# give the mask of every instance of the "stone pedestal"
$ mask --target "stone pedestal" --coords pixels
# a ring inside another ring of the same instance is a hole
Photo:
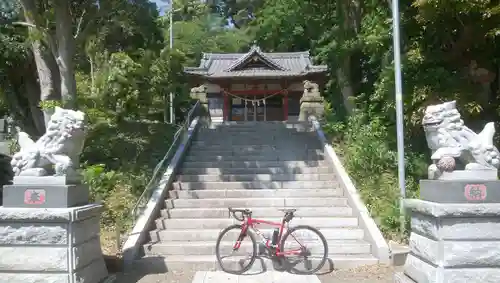
[[[411,210],[411,227],[410,246],[411,252],[408,256],[405,264],[404,273],[396,274],[394,282],[439,283],[489,283],[500,282],[500,202],[497,197],[498,181],[485,182],[447,181],[426,181],[421,182],[421,189],[428,200],[420,200],[414,199],[405,201],[405,207]],[[451,199],[455,203],[444,203],[446,199]],[[439,194],[447,194],[446,198]]]
[[[108,274],[101,251],[99,235],[99,217],[102,207],[101,205],[92,204],[84,206],[69,208],[50,208],[46,209],[34,208],[10,208],[0,207],[0,283],[98,283],[105,279]]]
[[[64,208],[73,207],[81,205],[85,205],[89,203],[89,190],[88,186],[84,184],[66,185],[49,185],[41,183],[41,185],[22,185],[18,184],[10,185],[5,185],[3,188],[3,206],[8,207],[46,208]]]
[[[304,83],[304,92],[302,97],[300,100],[300,106],[299,121],[309,121],[309,116],[314,116],[320,120],[324,113],[324,98],[320,94],[318,84],[306,81]]]
[[[191,88],[190,95],[191,98],[199,101],[202,107],[208,111],[208,106],[207,89],[205,85],[200,85],[200,86],[193,88]]]

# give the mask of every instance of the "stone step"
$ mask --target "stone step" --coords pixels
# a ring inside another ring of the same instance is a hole
[[[221,129],[201,130],[197,133],[196,137],[203,136],[207,135],[208,136],[216,138],[220,137],[221,135],[226,136],[259,136],[264,135],[285,136],[295,136],[299,137],[303,136],[310,137],[315,137],[317,134],[313,131],[301,129],[271,129],[273,128],[265,129],[234,129],[230,128],[228,129]]]
[[[215,255],[215,242],[159,242],[161,243],[149,244],[144,245],[144,253],[149,256],[156,255],[166,256],[169,255]],[[365,241],[361,240],[329,240],[327,242],[330,257],[339,254],[370,254],[371,245]],[[222,256],[231,254],[234,242],[226,241],[220,243],[220,251]],[[312,241],[307,242],[301,242],[313,251],[323,252],[323,248],[321,242]],[[253,248],[250,241],[246,239],[242,243],[239,252],[251,253]]]
[[[209,167],[214,168],[257,168],[280,167],[326,167],[331,166],[329,162],[324,160],[312,161],[279,161],[230,161],[208,162],[185,161],[181,164],[183,168],[205,168]]]
[[[311,127],[311,124],[307,122],[297,121],[226,121],[221,123],[213,123],[207,127],[202,128],[205,129],[235,129],[244,128],[249,129],[247,128],[253,129],[251,128],[259,129],[268,127],[283,128],[298,128]]]
[[[246,122],[238,121],[228,121],[221,123],[214,123],[211,125],[201,128],[209,130],[216,129],[246,129],[273,128],[282,128],[280,129],[289,128],[289,129],[296,128],[303,128],[307,127],[311,128],[312,127],[310,123],[304,122],[280,121],[244,121]]]
[[[223,229],[231,225],[240,223],[241,222],[233,218],[213,218],[191,219],[184,219],[160,218],[155,221],[156,225],[156,229],[160,230],[163,229],[194,229],[198,230],[205,229]],[[356,227],[358,226],[358,219],[354,217],[334,217],[330,218],[310,217],[295,217],[292,221],[293,225],[308,225],[318,228]],[[276,223],[280,223],[282,219],[280,218],[264,218],[260,220],[264,220],[271,221]]]
[[[201,134],[193,139],[193,142],[201,143],[210,144],[214,142],[252,142],[256,142],[256,144],[260,144],[262,142],[285,143],[296,144],[304,142],[319,142],[318,138],[314,136],[310,135],[293,136],[285,135],[273,135],[269,133],[263,133],[258,135],[252,136],[249,135],[245,136],[241,136],[235,133],[234,135],[219,135],[214,137],[206,136]]]
[[[141,258],[135,262],[136,266],[144,266],[152,270],[165,270],[174,271],[197,270],[219,270],[220,268],[216,262],[216,258],[215,255],[194,255],[190,256],[180,255],[174,255],[162,257],[154,256]],[[330,256],[327,262],[320,272],[331,272],[335,269],[350,269],[362,266],[378,264],[378,260],[369,254],[362,254],[350,255],[338,254],[333,256]],[[247,274],[255,274],[269,270],[274,270],[272,261],[264,257],[260,257],[255,262],[251,269]],[[234,264],[239,263],[239,259],[235,259]]]
[[[179,219],[184,218],[229,218],[231,216],[227,208],[176,208],[174,209],[164,209],[160,212],[162,217]],[[348,206],[337,206],[333,207],[299,207],[295,214],[297,217],[329,217],[348,216],[352,216],[353,214],[352,208]],[[262,217],[281,217],[285,214],[277,208],[261,207],[250,207],[249,209],[253,212],[252,216],[257,218]],[[244,209],[245,207],[234,207]]]
[[[201,175],[177,175],[177,181],[190,182],[228,182],[243,181],[247,182],[252,181],[331,181],[336,180],[335,175],[331,174],[245,174],[233,175],[229,174],[213,175],[208,175],[205,174]]]
[[[316,140],[310,139],[296,139],[298,138],[290,139],[284,138],[279,140],[251,139],[232,139],[226,138],[228,139],[200,140],[194,140],[190,143],[193,145],[200,146],[218,146],[222,147],[235,146],[244,146],[265,145],[269,145],[280,146],[280,147],[293,145],[294,146],[302,145],[306,148],[319,148],[320,142]]]
[[[193,138],[193,141],[203,141],[208,143],[212,141],[258,141],[258,142],[262,141],[269,142],[280,141],[284,142],[288,141],[290,142],[293,140],[295,144],[298,141],[313,141],[317,142],[318,138],[312,134],[306,133],[301,133],[291,134],[287,133],[281,134],[270,132],[269,133],[247,134],[241,134],[237,133],[231,134],[224,134],[202,133]]]
[[[324,167],[310,167],[302,166],[288,167],[284,166],[282,167],[253,168],[219,168],[210,167],[202,168],[181,168],[178,174],[185,175],[214,175],[227,174],[231,175],[248,174],[326,174],[324,173],[334,174],[332,169],[326,166]]]
[[[172,186],[174,190],[228,190],[251,189],[307,189],[338,188],[338,181],[255,181],[243,182],[234,182],[174,182]]]
[[[220,198],[256,198],[279,197],[339,197],[344,195],[342,189],[336,188],[338,189],[301,189],[265,190],[266,189],[258,190],[185,190],[181,191],[177,190],[173,190],[169,191],[170,198],[193,199]]]
[[[314,207],[335,206],[348,206],[347,199],[342,197],[304,198],[292,198],[288,197],[286,198],[236,198],[214,199],[176,199],[174,200],[170,199],[166,200],[166,208],[216,208],[239,207],[266,207],[289,208],[294,208],[304,206]]]
[[[294,127],[292,126],[288,127],[280,126],[271,126],[257,127],[253,126],[247,127],[249,126],[237,127],[234,126],[230,127],[223,127],[213,128],[207,129],[209,128],[203,128],[203,132],[252,132],[257,133],[273,131],[279,131],[286,132],[290,131],[301,132],[312,132],[313,130],[311,126],[298,126]]]
[[[178,230],[171,229],[167,230],[154,230],[150,231],[151,243],[161,242],[180,241],[211,241],[214,245],[220,233],[221,229],[207,229],[196,231],[191,230],[193,229],[186,229]],[[327,240],[363,240],[364,232],[362,228],[318,228]],[[267,235],[272,235],[272,229],[258,229],[263,233]],[[228,233],[228,237],[230,236],[235,238],[240,234],[236,231]],[[292,219],[292,226],[294,225]]]
[[[201,133],[197,134],[194,138],[196,140],[224,140],[228,139],[233,140],[241,139],[258,140],[269,140],[292,139],[306,139],[317,140],[317,135],[313,132],[291,132],[269,131],[262,131],[260,132],[251,133],[231,132],[224,133],[218,132],[209,132]]]
[[[185,157],[185,161],[196,162],[196,161],[203,162],[218,162],[233,161],[237,162],[254,161],[309,161],[317,161],[325,159],[323,155],[314,154],[308,155],[305,154],[301,155],[292,153],[292,154],[277,155],[273,154],[267,155],[255,155],[239,156],[235,155],[223,156],[204,156],[200,155],[194,156],[189,155]]]
[[[300,129],[276,128],[246,129],[241,128],[239,129],[227,128],[229,129],[218,129],[206,131],[199,131],[200,136],[208,135],[216,137],[220,135],[236,136],[240,136],[257,137],[264,135],[275,136],[284,136],[309,137],[314,137],[317,135],[316,132],[307,130]]]
[[[224,151],[231,150],[235,152],[244,151],[250,151],[254,150],[256,151],[260,150],[264,151],[267,150],[284,149],[288,149],[292,148],[297,151],[308,150],[318,150],[316,149],[322,150],[323,146],[320,144],[305,144],[303,143],[291,145],[290,143],[283,143],[279,145],[267,144],[242,145],[234,145],[230,147],[223,145],[216,145],[190,144],[190,151]]]
[[[239,129],[235,130],[235,129],[231,128],[227,129],[202,130],[198,132],[203,136],[207,136],[220,137],[221,134],[227,134],[235,136],[247,136],[249,137],[260,136],[263,134],[270,134],[276,136],[282,136],[286,135],[291,136],[305,136],[316,137],[316,133],[312,131],[297,131],[297,129],[287,129],[289,128],[281,129],[265,129],[257,130]]]
[[[281,156],[285,155],[296,154],[300,156],[314,155],[323,155],[324,153],[322,149],[306,149],[300,148],[300,149],[289,147],[290,148],[258,149],[242,149],[236,150],[229,148],[221,150],[215,150],[191,149],[189,152],[189,156],[247,156],[264,155],[273,154],[277,156]]]

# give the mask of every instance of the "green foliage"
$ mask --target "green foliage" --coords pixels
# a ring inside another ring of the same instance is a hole
[[[47,100],[45,101],[40,101],[39,106],[40,108],[44,110],[53,109],[56,107],[60,107],[62,106],[62,102],[57,100]]]
[[[329,71],[323,93],[328,103],[324,128],[338,147],[348,170],[361,192],[366,204],[388,238],[397,235],[399,225],[398,188],[396,161],[396,127],[391,7],[388,1],[337,0],[333,1],[311,0],[295,1],[267,0],[256,13],[256,18],[250,25],[250,32],[264,49],[278,51],[310,50],[318,63],[327,64]],[[418,179],[425,178],[429,154],[424,134],[420,124],[425,107],[430,104],[447,100],[456,100],[465,121],[473,130],[480,130],[487,121],[498,121],[500,117],[499,61],[500,47],[498,28],[500,21],[498,3],[491,1],[451,1],[418,0],[400,2],[400,9],[404,113],[406,184],[409,197],[418,196]],[[346,108],[353,102],[354,110]]]
[[[354,115],[350,116],[346,124],[340,123],[327,123],[324,131],[334,136],[342,135],[342,142],[338,147],[340,151],[344,164],[372,215],[387,238],[400,240],[399,235],[400,222],[399,213],[399,191],[397,173],[397,152],[391,147],[389,142],[391,134],[380,119],[368,120],[367,114],[357,111]],[[406,175],[407,173],[406,188],[408,198],[418,197],[418,187],[415,181],[415,176],[423,176],[427,170],[424,156],[407,152],[405,157]]]
[[[214,21],[213,17],[207,15],[192,21],[175,22],[174,27],[174,48],[186,56],[185,66],[196,66],[201,58],[203,52],[209,53],[210,52],[239,52],[251,42],[251,40],[244,30],[234,29],[227,29],[218,25],[214,25]],[[168,23],[165,18],[165,26],[168,27]],[[168,34],[164,37],[168,38]]]
[[[101,225],[104,227],[113,227],[117,225],[121,231],[125,233],[132,223],[131,215],[131,211],[137,199],[136,195],[132,194],[134,182],[130,182],[137,176],[131,176],[123,172],[111,171],[107,170],[103,164],[95,164],[97,165],[84,166],[82,172],[85,182],[89,185],[91,194],[91,201],[104,203],[105,209],[101,217]]]

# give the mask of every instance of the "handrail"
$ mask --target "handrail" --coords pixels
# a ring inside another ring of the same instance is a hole
[[[142,202],[149,198],[149,193],[155,186],[158,179],[160,170],[164,165],[166,161],[170,159],[172,153],[181,139],[180,138],[183,132],[187,131],[193,119],[193,115],[195,111],[199,106],[199,101],[197,101],[193,107],[189,110],[186,118],[182,125],[179,128],[174,135],[174,139],[167,152],[162,159],[156,166],[153,172],[152,176],[141,195],[138,199],[131,211],[132,218],[134,223],[135,223],[137,216],[137,211]]]

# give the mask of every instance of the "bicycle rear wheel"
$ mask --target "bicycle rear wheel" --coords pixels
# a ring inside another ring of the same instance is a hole
[[[236,224],[228,227],[221,231],[216,243],[216,255],[220,268],[227,273],[238,274],[242,274],[250,269],[255,261],[257,256],[257,244],[253,234],[247,232],[243,235],[242,230],[242,225]],[[227,258],[227,256],[222,256],[226,253],[238,252],[240,253],[233,258]]]
[[[328,246],[325,237],[320,231],[313,227],[305,225],[300,225],[290,228],[284,235],[280,244],[280,252],[282,252],[286,264],[285,268],[290,269],[291,272],[299,274],[313,274],[320,270],[326,263],[328,256]],[[300,263],[299,259],[304,259],[304,261]]]

